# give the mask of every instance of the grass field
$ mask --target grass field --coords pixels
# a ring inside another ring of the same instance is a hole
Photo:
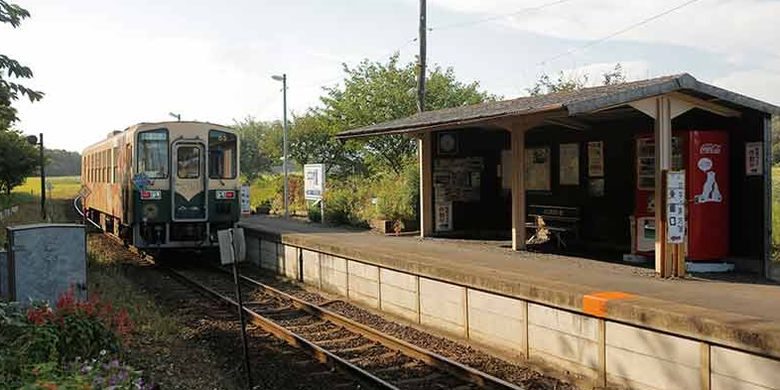
[[[60,177],[48,177],[46,180],[52,184],[52,191],[46,195],[54,199],[74,199],[81,187],[79,176],[62,176]],[[40,196],[40,177],[30,177],[20,186],[14,188],[13,193],[25,196],[30,195],[36,199]]]

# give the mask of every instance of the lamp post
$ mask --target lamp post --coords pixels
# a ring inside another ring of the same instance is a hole
[[[287,79],[286,74],[282,74],[281,76],[273,74],[272,79],[277,81],[281,81],[283,85],[283,163],[284,185],[284,218],[289,218],[288,180],[288,154],[287,135],[288,131],[287,114],[287,95],[286,91],[287,89],[286,85]]]
[[[169,112],[169,114],[170,116],[176,118],[180,123],[181,119],[181,116],[182,115],[171,112]]]
[[[27,140],[30,144],[39,146],[39,157],[41,189],[41,212],[42,218],[45,222],[47,215],[45,206],[46,198],[46,191],[45,182],[46,178],[45,173],[45,167],[44,144],[43,133],[39,133],[39,136],[37,137],[33,135],[27,136]]]

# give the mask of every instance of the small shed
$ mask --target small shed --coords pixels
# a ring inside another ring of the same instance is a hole
[[[447,236],[478,237],[488,234],[511,237],[513,250],[525,250],[529,238],[543,224],[548,224],[554,232],[569,232],[588,247],[654,256],[656,271],[663,276],[679,273],[681,260],[700,261],[728,260],[742,270],[766,274],[771,248],[771,115],[780,113],[779,107],[698,81],[687,73],[574,91],[492,102],[420,113],[409,117],[345,131],[337,136],[342,139],[406,134],[418,140],[420,175],[420,236]],[[675,241],[676,211],[666,181],[682,177],[687,188],[681,202],[685,208],[680,240]]]

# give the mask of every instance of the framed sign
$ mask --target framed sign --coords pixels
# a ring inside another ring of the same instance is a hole
[[[560,154],[559,155],[559,184],[564,185],[579,185],[579,144],[575,143],[568,144],[561,144],[559,147]]]
[[[526,190],[533,191],[548,191],[551,189],[550,178],[550,147],[538,147],[534,148],[525,149],[525,182]]]
[[[436,202],[435,211],[435,231],[439,232],[443,232],[452,231],[453,227],[452,222],[452,202]]]
[[[763,175],[763,142],[747,142],[745,145],[745,157],[746,155],[745,167],[746,175],[751,176]]]
[[[305,199],[310,200],[318,200],[322,199],[325,183],[325,173],[324,164],[306,164],[304,167],[304,191]]]
[[[603,177],[604,175],[603,141],[592,141],[588,143],[587,147],[588,165],[588,177]]]

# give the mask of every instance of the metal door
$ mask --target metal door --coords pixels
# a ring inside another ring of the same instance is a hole
[[[192,142],[178,142],[173,145],[172,201],[173,221],[206,221],[207,199],[205,188],[206,179],[205,170],[206,162],[203,144]]]

